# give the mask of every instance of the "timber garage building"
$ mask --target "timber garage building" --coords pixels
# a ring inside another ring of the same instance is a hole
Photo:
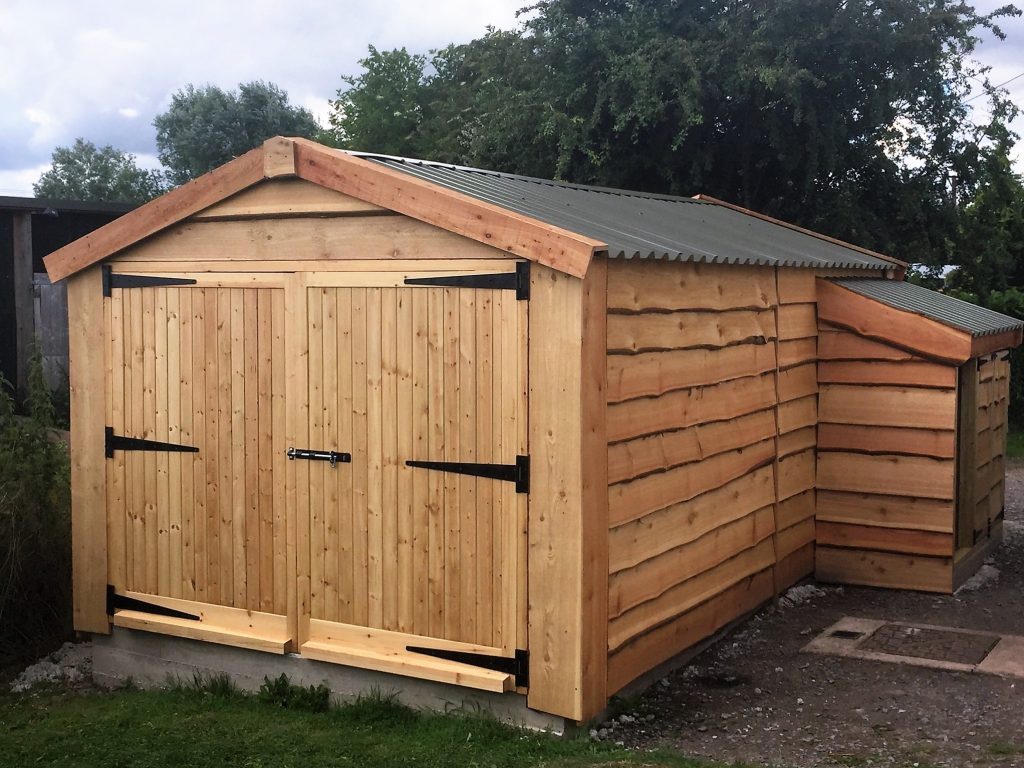
[[[415,699],[479,701],[530,722],[585,721],[602,711],[609,698],[802,579],[941,592],[954,590],[1001,540],[1009,349],[1022,342],[1021,322],[903,282],[904,263],[724,203],[596,188],[400,158],[340,152],[300,139],[276,138],[48,256],[50,278],[69,280],[75,626],[97,638],[97,653],[139,678],[146,659],[251,675],[289,673],[294,679],[391,688]]]

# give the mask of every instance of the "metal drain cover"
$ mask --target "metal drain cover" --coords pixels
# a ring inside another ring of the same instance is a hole
[[[956,632],[897,624],[886,624],[879,628],[868,638],[859,644],[859,650],[972,665],[980,663],[988,654],[999,640],[999,636],[978,633]]]

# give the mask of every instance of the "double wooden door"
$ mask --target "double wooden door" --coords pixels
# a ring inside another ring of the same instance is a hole
[[[463,665],[436,658],[436,650],[510,658],[525,649],[526,403],[526,303],[510,290],[452,284],[452,272],[338,271],[288,275],[156,275],[153,284],[115,280],[107,304],[111,378],[108,399],[108,532],[114,592],[142,605],[122,603],[114,622],[203,638],[201,628],[253,636],[239,643],[423,676],[456,676]],[[149,599],[166,609],[161,619],[147,613]],[[504,685],[485,677],[481,686]]]

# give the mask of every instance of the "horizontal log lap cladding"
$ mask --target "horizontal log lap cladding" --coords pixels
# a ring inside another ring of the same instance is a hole
[[[954,541],[956,413],[956,366],[945,365],[822,322],[820,330],[817,555],[817,576],[823,580],[949,592]]]
[[[811,270],[688,264],[612,262],[608,270],[608,315],[609,636],[609,693],[613,692],[647,670],[706,637],[813,570],[815,441],[817,411],[815,273]]]

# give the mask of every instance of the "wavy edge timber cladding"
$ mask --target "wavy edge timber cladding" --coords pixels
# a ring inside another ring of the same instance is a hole
[[[609,616],[609,692],[720,629],[813,570],[817,336],[815,272],[808,270],[686,264],[643,265],[610,262],[608,276],[608,344]]]
[[[954,549],[955,461],[957,396],[957,367],[929,361],[875,339],[821,322],[821,341],[818,465],[818,493],[816,573],[818,580],[944,592],[952,589],[951,567]]]

